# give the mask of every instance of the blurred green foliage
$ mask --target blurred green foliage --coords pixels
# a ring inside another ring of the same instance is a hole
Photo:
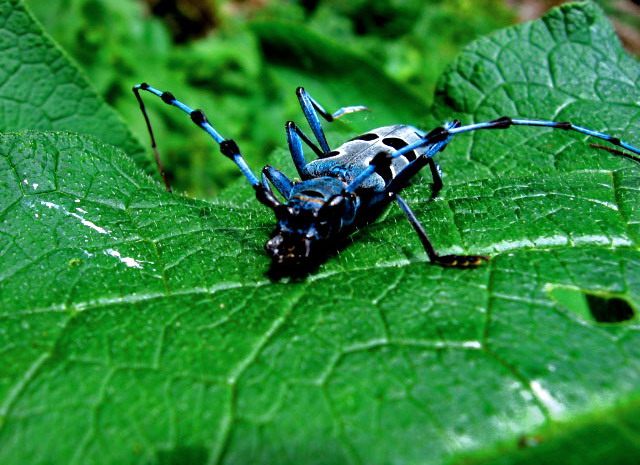
[[[513,22],[516,17],[498,0],[444,0],[429,2],[398,0],[341,2],[336,0],[275,2],[222,2],[205,4],[212,12],[214,26],[205,37],[184,40],[184,31],[175,31],[175,17],[154,17],[147,3],[127,0],[28,0],[27,4],[46,29],[85,70],[100,94],[123,115],[141,141],[147,145],[148,136],[136,102],[130,90],[132,85],[143,81],[172,92],[187,103],[205,109],[222,133],[239,141],[250,162],[260,168],[273,148],[285,146],[284,125],[287,119],[300,119],[294,92],[296,83],[281,83],[271,77],[258,41],[248,25],[255,21],[285,21],[298,23],[338,41],[371,61],[391,76],[412,88],[426,100],[430,100],[437,77],[463,46],[475,38]],[[180,113],[149,101],[150,116],[172,185],[194,196],[209,197],[237,176],[233,165],[211,156],[217,152],[211,141]]]
[[[135,83],[148,82],[159,88],[172,91],[178,98],[195,107],[203,108],[223,135],[237,139],[250,162],[259,170],[274,149],[285,146],[283,125],[288,119],[301,120],[293,89],[300,83],[274,80],[258,39],[251,29],[251,22],[287,21],[309,29],[342,45],[375,65],[427,102],[431,101],[437,78],[462,47],[481,35],[515,22],[517,14],[501,0],[439,0],[426,2],[415,0],[350,1],[326,0],[268,1],[156,0],[27,0],[28,5],[50,33],[87,73],[99,93],[120,112],[143,143],[148,144],[147,131],[130,88]],[[178,111],[171,111],[157,102],[149,102],[150,115],[171,185],[196,197],[210,197],[238,176],[233,165],[211,155],[217,153],[211,141]],[[343,101],[340,105],[357,104],[362,102]]]

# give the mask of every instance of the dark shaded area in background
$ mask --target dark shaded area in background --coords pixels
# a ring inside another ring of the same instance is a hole
[[[597,2],[605,11],[612,21],[623,44],[627,50],[636,55],[640,54],[640,6],[640,0],[598,0]],[[507,4],[517,11],[520,21],[526,21],[538,18],[551,8],[568,1],[550,0],[506,0]]]
[[[216,12],[211,2],[204,0],[144,0],[149,7],[152,14],[162,19],[167,25],[174,39],[175,43],[179,44],[191,40],[200,38],[205,36],[219,25],[219,21]]]
[[[346,18],[353,23],[353,32],[359,36],[371,35],[390,38],[395,38],[401,36],[411,29],[413,21],[418,13],[417,9],[424,8],[424,4],[408,2],[402,6],[406,9],[405,15],[398,15],[398,7],[393,3],[385,0],[376,2],[354,1],[337,6],[336,13]],[[178,44],[204,37],[221,25],[221,18],[213,2],[206,0],[141,0],[149,6],[150,13],[164,21],[171,32],[174,41]],[[599,3],[613,19],[621,39],[627,48],[634,53],[640,53],[640,8],[633,7],[640,4],[640,0],[601,0]],[[506,0],[506,4],[516,11],[521,22],[538,18],[551,8],[567,2],[565,0]],[[228,11],[245,14],[250,17],[260,10],[269,10],[270,1],[230,1],[227,5],[235,5]],[[299,5],[305,12],[306,20],[321,6],[322,0],[300,0]]]

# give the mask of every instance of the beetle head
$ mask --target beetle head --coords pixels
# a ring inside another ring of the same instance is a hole
[[[332,238],[337,236],[345,219],[349,219],[355,209],[353,207],[353,198],[347,193],[332,196],[328,201],[320,201],[316,198],[310,199],[293,198],[286,205],[282,205],[274,209],[278,222],[269,240],[265,245],[266,250],[276,264],[283,265],[299,266],[317,259],[318,251],[326,247]]]

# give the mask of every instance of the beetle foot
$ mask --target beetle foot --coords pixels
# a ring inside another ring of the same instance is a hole
[[[440,256],[435,259],[435,263],[444,267],[453,268],[472,268],[477,267],[483,264],[483,262],[489,262],[489,257],[481,255],[446,255],[444,256]]]

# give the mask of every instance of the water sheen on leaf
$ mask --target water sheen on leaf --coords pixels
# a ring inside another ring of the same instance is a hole
[[[459,137],[439,158],[445,169],[447,187],[439,201],[429,202],[430,186],[419,179],[405,194],[441,252],[491,253],[492,262],[475,270],[451,270],[429,265],[412,228],[395,208],[374,225],[353,235],[353,242],[303,281],[271,281],[266,275],[269,263],[262,247],[272,226],[272,214],[256,203],[204,202],[166,193],[120,151],[89,136],[60,133],[2,134],[0,149],[0,463],[119,463],[331,464],[552,463],[559,454],[588,465],[601,456],[590,451],[606,447],[609,436],[594,434],[611,417],[616,447],[609,463],[628,463],[638,449],[632,426],[637,426],[640,367],[640,337],[637,317],[613,324],[590,320],[554,298],[560,288],[625,302],[637,312],[640,307],[640,168],[637,163],[588,146],[581,138],[559,131],[513,129]],[[601,12],[589,3],[557,9],[543,20],[504,31],[471,46],[444,76],[434,117],[484,119],[503,114],[554,118],[571,106],[579,122],[637,142],[636,94],[601,95],[578,82],[568,85],[547,76],[570,76],[562,60],[548,60],[556,50],[579,48],[586,58],[593,48],[601,70],[615,69],[618,81],[637,76],[638,64],[625,57]],[[526,50],[527,63],[554,63],[553,68],[526,75],[524,62],[514,61],[516,46]],[[526,108],[524,94],[538,92]],[[503,88],[501,100],[492,91]]]

